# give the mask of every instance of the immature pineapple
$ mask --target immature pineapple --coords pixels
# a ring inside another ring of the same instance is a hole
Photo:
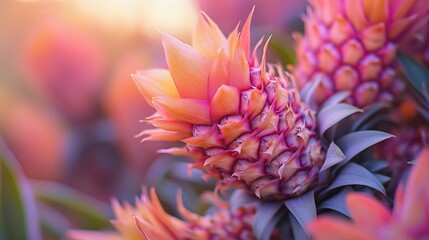
[[[181,141],[187,144],[183,149],[174,148],[164,151],[174,154],[186,154],[195,158],[194,168],[202,169],[208,177],[219,179],[217,187],[232,186],[241,186],[254,192],[258,197],[266,199],[282,199],[300,195],[311,187],[324,161],[324,153],[316,133],[316,121],[315,114],[306,104],[302,102],[290,76],[286,76],[279,67],[270,66],[266,68],[265,53],[259,65],[255,55],[250,53],[250,28],[251,14],[247,20],[240,35],[236,28],[226,39],[212,19],[203,14],[199,18],[194,34],[192,47],[166,34],[162,34],[164,48],[169,70],[154,69],[140,72],[133,76],[144,97],[158,112],[147,120],[159,129],[142,131],[141,136],[148,136],[143,140],[160,140]]]
[[[375,102],[390,101],[395,98],[399,98],[405,87],[396,75],[397,70],[394,61],[399,44],[415,29],[427,12],[429,5],[425,0],[310,0],[313,9],[309,8],[308,13],[304,18],[305,28],[305,36],[295,35],[297,43],[297,63],[294,70],[301,86],[317,81],[321,81],[314,98],[317,107],[335,92],[345,90],[353,92],[347,101],[359,107],[365,107]]]
[[[202,216],[189,212],[184,206],[179,196],[178,199],[178,208],[184,220],[179,219],[165,212],[156,194],[155,189],[151,188],[149,195],[144,191],[140,198],[136,198],[136,206],[134,207],[127,203],[122,207],[117,201],[113,201],[113,207],[116,217],[112,222],[118,232],[106,232],[79,230],[73,230],[68,232],[68,237],[73,240],[93,240],[97,239],[110,240],[135,240],[142,239],[146,240],[159,239],[167,240],[184,239],[184,240],[235,239],[247,240],[256,239],[253,233],[252,226],[255,215],[256,208],[253,203],[233,209],[229,209],[229,204],[220,200],[216,200],[219,206],[215,206],[217,210],[214,214]]]

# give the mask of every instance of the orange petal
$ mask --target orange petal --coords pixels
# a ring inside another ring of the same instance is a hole
[[[226,42],[226,38],[215,23],[203,12],[201,12],[196,25],[192,38],[192,44],[194,48],[198,50],[202,53],[208,58],[213,59],[218,49],[223,46]]]
[[[202,135],[196,135],[192,137],[183,140],[183,143],[184,142],[190,145],[199,147],[204,148],[218,147],[222,147],[223,146],[222,142],[220,138],[221,137],[218,128],[215,126],[211,127],[203,127],[206,128],[210,128],[204,133],[199,133]]]
[[[184,136],[176,132],[161,130],[163,129],[148,129],[143,131],[136,136],[137,137],[148,136],[141,140],[141,142],[148,141],[179,141],[183,139],[183,138],[188,136]]]
[[[165,33],[161,33],[163,40],[163,44],[167,63],[177,89],[182,98],[208,99],[207,92],[207,87],[208,77],[211,66],[210,60],[198,51],[194,49],[190,46]]]
[[[135,74],[131,75],[141,93],[149,105],[150,104],[153,108],[152,102],[152,98],[158,96],[166,96],[174,98],[179,98],[180,96],[177,90],[169,71],[165,69],[152,69],[144,71],[139,71]]]
[[[345,220],[337,219],[330,217],[321,217],[313,221],[308,224],[308,230],[312,236],[312,239],[319,240],[342,240],[346,239],[351,240],[376,240],[376,238],[367,235],[360,229],[354,227],[350,223]]]
[[[217,122],[225,116],[229,115],[233,115],[239,113],[240,93],[236,87],[226,85],[222,85],[217,91],[212,100],[210,104],[210,112],[211,118],[213,122]]]
[[[186,135],[191,136],[192,134],[192,124],[185,122],[178,121],[174,121],[162,119],[154,119],[148,121],[149,123],[158,128],[160,128],[164,130],[169,131],[180,133],[180,134],[185,136]]]
[[[217,91],[219,87],[223,84],[227,84],[229,80],[229,69],[230,61],[228,57],[225,53],[223,49],[219,49],[215,58],[213,62],[209,76],[208,88],[209,100],[211,100]]]
[[[254,6],[251,11],[244,25],[243,26],[239,41],[240,41],[240,45],[242,46],[244,53],[245,56],[248,62],[251,62],[250,49],[250,30],[251,22],[255,8],[255,6]]]
[[[346,198],[346,202],[353,219],[358,227],[362,228],[361,229],[371,233],[376,233],[380,227],[386,224],[390,219],[391,215],[388,209],[379,202],[368,196],[364,194],[360,193],[349,193]]]
[[[228,38],[227,42],[228,40],[227,48],[226,48],[228,56],[232,59],[232,58],[234,55],[235,54],[238,43],[239,38],[238,29],[238,24],[235,29],[229,34]]]
[[[232,59],[230,67],[229,80],[229,85],[235,86],[236,87],[240,90],[245,90],[250,88],[250,79],[249,66],[245,53],[239,43],[237,47],[235,50],[234,56]]]
[[[358,30],[362,29],[366,26],[367,20],[365,17],[364,13],[362,8],[361,1],[355,0],[345,1],[345,8],[346,14],[348,18],[352,23],[354,27]]]
[[[211,124],[209,109],[209,102],[204,100],[192,99],[178,99],[166,97],[155,97],[152,101],[153,105],[164,118],[173,120],[182,121],[194,124]]]
[[[368,19],[371,23],[377,23],[384,22],[387,20],[388,10],[388,1],[386,0],[363,0],[363,7],[365,12]]]

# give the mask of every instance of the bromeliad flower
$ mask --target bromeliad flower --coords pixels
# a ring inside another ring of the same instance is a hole
[[[308,14],[304,17],[305,27],[305,36],[296,35],[297,47],[297,64],[294,71],[301,85],[317,81],[321,81],[314,100],[318,106],[335,92],[346,90],[353,92],[347,101],[359,107],[365,107],[375,102],[390,101],[404,90],[404,84],[398,79],[394,62],[398,47],[415,28],[415,26],[422,23],[421,19],[425,17],[429,6],[426,1],[416,0],[356,0],[352,1],[340,0],[311,0],[311,4],[313,8],[308,10]]]
[[[429,149],[426,148],[421,152],[415,165],[405,186],[401,186],[397,189],[395,198],[394,207],[392,211],[376,200],[364,194],[356,193],[352,193],[347,196],[347,204],[352,216],[353,222],[325,216],[314,221],[309,224],[309,229],[315,239],[323,240],[324,239],[363,239],[367,240],[384,239],[394,240],[398,239],[427,239],[429,236],[429,191],[427,187],[427,177],[429,173]]]
[[[252,226],[255,215],[255,204],[250,204],[232,209],[228,204],[219,199],[213,199],[213,202],[217,204],[215,214],[202,216],[189,212],[184,206],[179,193],[178,198],[178,210],[184,218],[184,220],[179,219],[165,212],[156,194],[155,189],[151,188],[148,195],[145,190],[140,198],[136,198],[136,206],[134,207],[127,203],[122,206],[115,200],[112,204],[116,217],[112,222],[119,232],[104,232],[77,230],[68,231],[68,238],[75,240],[114,240],[160,239],[167,240],[182,239],[197,240],[220,239],[256,239],[253,233]]]
[[[250,55],[250,24],[252,13],[248,18],[240,35],[236,29],[226,38],[208,16],[201,14],[193,36],[193,48],[166,34],[162,34],[164,47],[169,70],[155,69],[139,72],[133,76],[144,98],[158,111],[147,120],[159,129],[144,130],[139,136],[147,136],[142,140],[156,140],[179,141],[186,143],[185,148],[175,148],[162,151],[168,153],[189,155],[196,159],[191,167],[203,170],[207,177],[218,179],[218,188],[234,186],[249,189],[261,199],[285,199],[301,195],[313,187],[325,159],[325,153],[320,140],[325,131],[342,119],[361,110],[346,104],[339,104],[348,94],[341,93],[326,104],[316,120],[316,114],[303,102],[291,76],[283,73],[280,67],[271,65],[267,67],[265,61],[266,43],[261,65],[256,58],[255,50]],[[373,144],[362,140],[360,151]],[[312,92],[307,89],[303,99],[307,99]],[[328,162],[335,161],[329,158]]]
[[[313,183],[324,160],[324,155],[316,131],[316,116],[301,99],[291,77],[282,73],[280,67],[273,66],[265,67],[265,53],[260,65],[250,50],[250,24],[252,13],[248,18],[240,35],[236,28],[227,39],[209,17],[201,13],[193,37],[193,47],[189,46],[166,34],[162,34],[164,48],[169,70],[155,69],[139,72],[133,77],[145,98],[158,112],[147,120],[159,129],[142,131],[141,136],[148,136],[143,140],[159,140],[182,141],[187,144],[185,149],[174,148],[163,152],[191,155],[198,160],[192,166],[206,172],[206,176],[220,179],[218,187],[239,185],[254,191],[258,197],[266,199],[278,199],[299,195],[308,190]]]

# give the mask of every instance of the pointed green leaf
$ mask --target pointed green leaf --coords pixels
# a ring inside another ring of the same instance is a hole
[[[346,157],[342,163],[343,165],[359,153],[371,146],[382,141],[394,136],[385,132],[370,130],[366,130],[364,131],[352,132],[340,138],[337,142],[337,144],[342,151]]]
[[[399,53],[397,57],[398,57],[399,62],[401,65],[409,82],[412,86],[414,88],[423,96],[425,96],[424,88],[429,86],[429,71],[424,67],[416,61],[405,54]]]
[[[42,181],[33,181],[32,184],[37,200],[47,205],[59,208],[77,218],[82,226],[89,228],[98,228],[108,226],[110,218],[108,214],[110,208],[108,204],[103,203],[96,199],[84,194],[64,185],[58,183]]]
[[[370,187],[380,192],[381,193],[385,194],[385,190],[382,184],[375,175],[370,172],[365,168],[353,162],[350,162],[344,166],[338,174],[338,175],[334,180],[328,187],[324,192],[326,192],[340,187],[357,185]]]
[[[362,112],[362,110],[353,106],[349,104],[341,103],[325,108],[319,112],[318,116],[317,117],[319,125],[319,129],[320,135],[323,135],[326,131],[327,130],[334,125],[345,118],[353,114],[358,112]]]
[[[336,93],[330,97],[324,102],[320,108],[320,112],[321,111],[326,108],[329,107],[333,106],[342,102],[347,99],[350,95],[350,92],[348,91],[342,91]]]
[[[285,206],[287,207],[290,212],[296,219],[303,229],[305,229],[307,224],[316,217],[317,213],[315,204],[314,191],[315,190],[306,193],[306,194],[284,201]],[[307,234],[309,237],[308,233]]]
[[[344,154],[338,146],[333,142],[331,142],[326,154],[325,161],[322,166],[320,170],[320,172],[321,172],[327,169],[344,160],[345,159],[345,155]]]
[[[36,210],[36,205],[32,193],[16,159],[0,137],[0,239],[25,239],[36,240],[41,239],[41,235],[38,223],[38,218]]]
[[[344,189],[343,189],[320,204],[318,206],[318,210],[330,209],[341,213],[345,215],[346,216],[351,217],[351,216],[345,201],[346,195],[350,192],[350,188],[346,188]]]
[[[282,216],[286,213],[285,208],[282,207],[282,202],[262,202],[258,207],[256,212],[255,219],[253,225],[253,230],[257,239],[265,240],[270,238],[271,233],[275,226]]]

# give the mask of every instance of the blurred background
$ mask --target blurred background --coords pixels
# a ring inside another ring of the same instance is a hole
[[[142,142],[133,136],[149,126],[138,121],[154,113],[140,95],[130,76],[135,70],[156,67],[166,67],[158,29],[189,43],[192,30],[199,11],[203,10],[216,22],[224,33],[228,34],[240,20],[242,24],[255,4],[256,8],[252,26],[253,41],[273,34],[269,55],[286,65],[294,62],[291,33],[302,29],[301,16],[305,9],[305,0],[99,0],[56,0],[36,1],[0,0],[0,135],[19,163],[23,178],[28,179],[38,201],[37,206],[41,211],[44,239],[61,239],[66,228],[96,228],[105,227],[104,214],[109,214],[110,198],[131,199],[140,192],[142,185],[160,185],[167,173],[160,171],[159,165],[169,165],[173,157],[160,155],[155,151],[171,146],[161,142]],[[85,221],[72,221],[77,218],[69,215],[62,207],[95,219],[85,226]],[[70,199],[86,201],[88,209],[79,209]],[[164,197],[168,198],[172,191],[165,191]]]

